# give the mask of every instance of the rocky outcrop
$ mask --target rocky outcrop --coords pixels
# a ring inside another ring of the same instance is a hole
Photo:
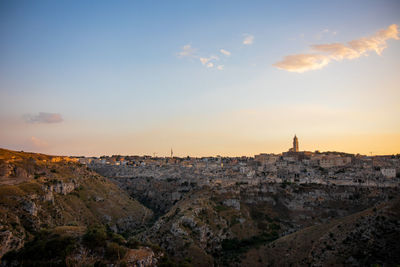
[[[141,267],[145,267],[156,266],[158,262],[158,259],[163,256],[161,255],[155,255],[154,251],[147,247],[143,247],[145,248],[133,249],[129,250],[126,255],[124,259],[129,266]]]
[[[22,204],[22,208],[26,211],[32,216],[37,216],[38,210],[37,206],[36,206],[35,202],[31,201],[23,201]]]
[[[264,266],[267,264],[273,266],[290,266],[292,265],[311,266],[395,266],[400,260],[400,255],[398,252],[400,249],[400,222],[399,218],[400,212],[400,199],[394,199],[394,200],[382,203],[366,210],[333,220],[329,223],[317,225],[303,229],[279,239],[268,245],[253,249],[242,257],[242,264],[246,266]]]
[[[75,190],[79,185],[74,179],[72,182],[56,181],[55,181],[51,184],[46,185],[44,186],[44,190],[47,192],[54,192],[59,194],[66,195]]]
[[[22,247],[24,243],[25,234],[21,233],[22,236],[15,236],[12,231],[7,230],[3,230],[5,231],[0,231],[0,257],[6,253],[7,252],[12,250],[16,250]]]
[[[20,248],[25,242],[30,240],[44,228],[51,229],[60,226],[74,226],[83,227],[95,224],[108,224],[111,229],[118,233],[134,232],[146,225],[154,214],[128,195],[114,184],[96,173],[77,163],[62,160],[50,161],[47,156],[20,152],[4,152],[0,149],[0,167],[1,174],[6,175],[7,183],[0,183],[0,258],[9,250]],[[30,179],[22,180],[18,177],[12,177],[16,175],[25,176]],[[8,153],[16,157],[8,159]]]
[[[227,199],[223,201],[223,204],[229,207],[232,207],[237,210],[240,210],[240,201],[237,199]]]
[[[47,190],[45,190],[45,194],[42,197],[42,201],[47,202],[55,203],[54,202],[54,196],[53,191]]]
[[[363,210],[375,204],[385,201],[390,197],[397,194],[396,189],[386,188],[365,188],[342,186],[279,184],[266,183],[258,185],[234,185],[230,187],[219,188],[211,187],[195,187],[167,211],[151,228],[140,236],[158,244],[178,258],[190,254],[192,250],[197,251],[202,251],[204,259],[211,255],[224,255],[222,247],[223,240],[245,240],[243,244],[258,244],[260,235],[265,234],[265,240],[275,235],[284,236],[310,226],[328,223],[332,219],[344,217]],[[148,181],[149,187],[145,188],[142,178],[121,178],[117,183],[123,187],[125,180],[129,182],[128,190],[139,190],[134,188],[137,181],[144,196],[150,191],[154,202],[164,202],[172,196],[173,191],[168,191],[169,185],[162,189],[160,182],[156,187],[150,186],[153,179]],[[180,184],[177,180],[172,184]],[[164,193],[164,198],[158,197]],[[175,190],[180,190],[178,186]]]
[[[138,200],[147,207],[153,210],[157,217],[158,216],[164,214],[170,210],[178,201],[182,199],[188,194],[194,190],[196,190],[196,185],[189,182],[175,179],[168,179],[160,180],[149,177],[139,177],[135,178],[109,178],[122,189],[127,191],[132,197]]]

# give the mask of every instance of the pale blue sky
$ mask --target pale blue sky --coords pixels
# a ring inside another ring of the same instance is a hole
[[[386,41],[386,47],[379,57],[373,50],[355,59],[333,60],[323,68],[299,73],[286,71],[272,66],[288,55],[310,53],[310,45],[348,42],[371,36],[393,24],[400,25],[400,1],[129,1],[0,1],[0,146],[18,150],[22,149],[59,154],[151,154],[166,155],[171,147],[180,155],[251,155],[262,152],[279,152],[287,149],[294,133],[299,134],[301,149],[341,150],[351,152],[400,153],[400,109],[398,103],[400,96],[400,42],[392,38]],[[26,122],[26,116],[38,116],[39,112],[59,114],[64,121],[52,123]],[[219,56],[212,68],[208,68],[198,59]],[[197,51],[189,56],[180,57],[179,53],[186,44]],[[254,36],[252,44],[242,44],[246,36]],[[230,51],[230,57],[221,53],[220,48]],[[223,64],[223,70],[216,69]]]

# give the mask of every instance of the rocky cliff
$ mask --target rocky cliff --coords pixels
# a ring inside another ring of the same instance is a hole
[[[76,162],[58,157],[54,161],[52,156],[11,151],[0,149],[0,257],[9,251],[21,248],[43,230],[50,231],[60,226],[77,227],[84,227],[96,224],[107,226],[110,231],[127,235],[140,231],[152,218],[153,212],[136,201],[115,185],[103,177]]]
[[[237,184],[227,187],[212,187],[191,185],[183,179],[166,179],[160,180],[149,177],[119,178],[114,176],[113,181],[136,198],[140,199],[159,213],[159,217],[152,227],[139,235],[140,239],[159,244],[164,249],[177,261],[185,260],[195,266],[224,265],[254,266],[251,261],[245,261],[243,257],[258,247],[263,246],[306,228],[315,226],[326,225],[335,220],[347,217],[394,198],[398,195],[398,188],[386,188],[347,186],[333,186],[310,184],[299,185],[288,183],[264,183],[256,185],[246,184]],[[266,263],[269,259],[261,258],[262,265]]]
[[[319,266],[397,266],[400,261],[400,230],[400,199],[398,198],[390,201],[378,204],[373,207],[342,218],[335,219],[325,224],[321,224],[305,228],[297,232],[281,238],[269,244],[248,251],[243,257],[240,265],[249,266],[265,266],[266,264],[274,266],[292,266],[296,265]]]

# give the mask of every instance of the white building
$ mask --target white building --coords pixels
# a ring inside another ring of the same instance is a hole
[[[396,177],[396,169],[392,168],[381,168],[381,171],[382,175],[386,177],[387,178],[392,178]]]

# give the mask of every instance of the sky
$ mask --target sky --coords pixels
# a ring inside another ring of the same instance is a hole
[[[62,155],[145,155],[168,156],[172,147],[175,156],[250,156],[261,153],[279,153],[290,149],[295,133],[299,139],[300,150],[339,151],[366,154],[400,154],[400,2],[395,0],[357,1],[90,1],[24,1],[2,0],[0,7],[0,147],[11,149]]]

